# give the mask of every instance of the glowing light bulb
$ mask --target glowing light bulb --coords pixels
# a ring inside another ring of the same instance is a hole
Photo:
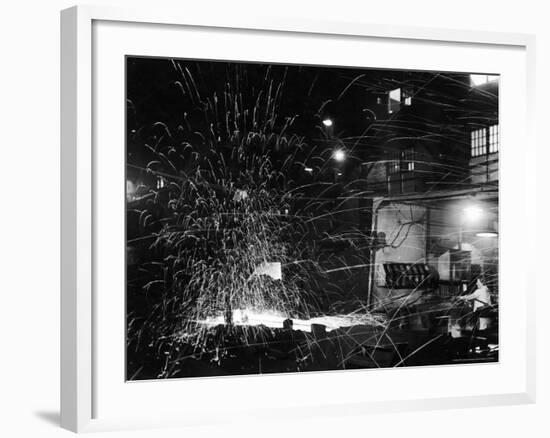
[[[465,208],[464,209],[465,219],[470,222],[474,222],[480,219],[483,215],[483,209],[477,206],[469,206]]]
[[[328,119],[324,119],[323,122],[322,122],[325,127],[331,127],[333,124],[332,120],[327,118]]]
[[[341,149],[335,150],[333,156],[335,160],[341,162],[345,160],[346,156],[345,152]]]

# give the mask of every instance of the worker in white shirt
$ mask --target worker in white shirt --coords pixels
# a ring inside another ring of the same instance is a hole
[[[492,305],[490,292],[487,286],[483,284],[481,280],[478,279],[476,285],[477,283],[477,289],[470,294],[458,297],[458,299],[469,301],[473,301],[473,310],[475,311],[483,307]],[[489,327],[490,323],[490,318],[484,317],[479,317],[479,330],[485,330]]]

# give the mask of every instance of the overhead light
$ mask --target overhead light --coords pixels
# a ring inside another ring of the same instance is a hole
[[[312,173],[313,172],[313,168],[309,167],[305,167],[304,170],[304,171],[308,173]]]
[[[346,156],[345,151],[341,149],[338,149],[334,151],[333,158],[337,161],[341,162],[345,160]]]
[[[332,120],[328,118],[326,120],[325,118],[322,122],[325,127],[331,127],[333,124]]]
[[[492,230],[483,230],[481,231],[476,233],[476,236],[481,237],[497,237],[498,235],[498,233]]]
[[[480,228],[475,234],[477,237],[490,238],[498,237],[498,230],[497,232],[498,227],[497,223],[489,220],[487,220],[483,227]]]
[[[487,238],[491,238],[498,237],[498,230],[497,232],[498,227],[497,223],[492,221],[490,218],[486,218],[488,219],[484,220],[482,226],[474,233],[478,237]]]
[[[477,221],[483,217],[483,209],[478,206],[469,206],[463,209],[465,215],[465,219],[470,222],[474,222]]]

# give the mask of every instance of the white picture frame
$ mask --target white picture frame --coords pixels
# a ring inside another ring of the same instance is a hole
[[[95,63],[100,37],[93,31],[96,23],[130,23],[134,26],[153,26],[154,30],[179,27],[198,29],[203,33],[233,29],[244,35],[268,33],[274,37],[315,38],[324,36],[347,37],[354,40],[383,40],[390,44],[454,44],[467,50],[474,47],[521,52],[524,62],[517,66],[519,77],[526,79],[525,92],[519,96],[525,122],[514,135],[523,137],[523,151],[535,152],[532,126],[534,102],[534,37],[530,35],[378,25],[361,23],[323,22],[292,17],[265,17],[243,16],[229,20],[213,13],[206,16],[188,11],[163,11],[156,8],[141,10],[88,6],[77,6],[61,12],[61,324],[61,426],[76,432],[198,424],[205,421],[206,415],[180,416],[176,406],[173,412],[164,412],[162,406],[148,416],[134,415],[128,411],[98,415],[102,408],[98,398],[105,364],[97,353],[101,348],[97,325],[98,302],[97,240],[98,205],[102,202],[96,185],[101,163],[94,152],[95,124],[98,118],[97,98],[94,87],[98,72]],[[511,390],[432,397],[415,397],[414,393],[399,397],[342,401],[331,402],[312,398],[300,405],[278,410],[251,410],[249,414],[268,421],[278,415],[300,418],[316,415],[361,415],[371,412],[393,412],[415,409],[433,409],[527,403],[535,401],[534,275],[530,276],[522,288],[518,303],[521,314],[518,325],[522,342],[520,366],[514,371],[517,385]],[[518,172],[525,177],[520,190],[531,205],[535,205],[534,195],[528,195],[535,186],[535,175],[520,164]],[[534,231],[522,241],[510,243],[528,251],[534,247]],[[534,214],[518,211],[514,220],[528,221],[530,229],[535,230]],[[258,377],[244,377],[239,380],[246,390],[247,381],[259,385]],[[503,160],[503,191],[509,186],[505,180],[510,173]],[[220,413],[217,422],[229,421],[234,412]],[[120,321],[110,321],[111,327],[122,330],[123,314]],[[398,380],[409,370],[399,370],[389,377]],[[195,379],[190,387],[194,390],[203,383]],[[218,384],[215,379],[208,379],[210,389]],[[135,386],[132,395],[147,388]],[[171,382],[152,383],[166,388]],[[354,373],[354,379],[363,379],[364,374]],[[315,385],[315,377],[308,378],[308,385]],[[289,376],[295,385],[297,376]],[[532,268],[526,265],[522,269],[526,272]]]

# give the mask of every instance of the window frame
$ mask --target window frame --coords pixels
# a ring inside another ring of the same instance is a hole
[[[409,146],[392,153],[392,157],[387,161],[387,176],[396,175],[400,175],[404,173],[410,172],[414,172],[416,169],[415,162],[416,164],[417,151],[415,146]]]
[[[500,132],[499,123],[496,123],[482,127],[474,129],[470,131],[470,158],[472,159],[482,157],[488,157],[488,156],[499,152],[500,140]]]

